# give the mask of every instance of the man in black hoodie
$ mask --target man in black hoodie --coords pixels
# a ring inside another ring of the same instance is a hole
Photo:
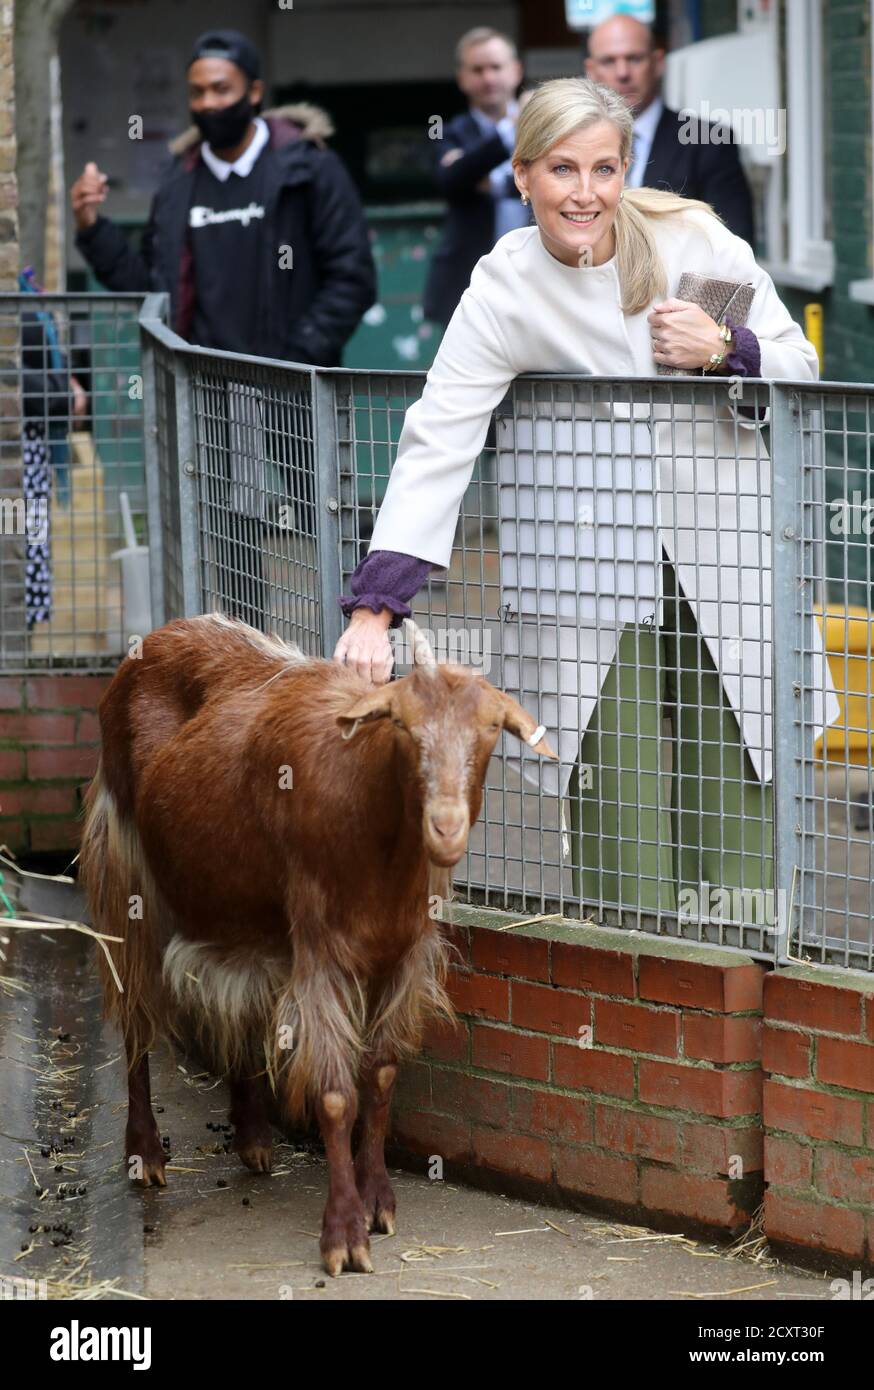
[[[306,103],[258,115],[263,94],[258,50],[237,30],[214,30],[197,39],[186,74],[193,127],[170,146],[173,159],[157,189],[139,254],[131,248],[121,229],[99,214],[108,180],[90,163],[70,192],[77,230],[76,244],[105,288],[116,291],[162,290],[170,293],[172,326],[180,336],[200,346],[323,366],[340,365],[342,348],[376,298],[376,278],[365,218],[355,186],[340,159],[323,143],[333,132],[327,114]],[[281,423],[295,413],[285,408],[296,388],[262,390],[230,379],[203,389],[211,446],[203,463],[207,473],[204,554],[211,558],[217,599],[226,612],[261,627],[269,615],[263,572],[265,550],[308,557],[315,541],[314,485],[303,455]],[[291,541],[280,545],[274,534],[278,525],[293,532]]]
[[[180,335],[199,345],[320,365],[339,365],[342,348],[376,297],[376,280],[365,218],[355,186],[338,156],[323,144],[333,130],[325,113],[305,103],[257,116],[263,94],[258,52],[245,36],[230,29],[203,34],[195,44],[187,72],[190,111],[195,127],[170,146],[174,156],[157,189],[139,254],[130,247],[123,231],[97,212],[106,195],[107,179],[90,163],[71,189],[77,247],[107,290],[165,290],[171,294],[171,324]]]

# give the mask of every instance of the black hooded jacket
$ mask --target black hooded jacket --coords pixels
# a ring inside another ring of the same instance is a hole
[[[264,113],[271,139],[260,159],[269,153],[260,284],[255,287],[263,333],[257,353],[262,356],[323,366],[339,365],[343,346],[376,298],[376,277],[365,217],[357,191],[341,159],[323,143],[333,130],[325,112],[303,103]],[[170,146],[173,158],[156,191],[139,253],[131,248],[123,231],[104,216],[76,237],[76,245],[102,284],[111,291],[168,291],[171,299],[171,325],[180,336],[190,340],[194,303],[193,259],[188,237],[188,217],[201,142],[194,126]],[[293,247],[293,269],[280,266],[279,247]]]

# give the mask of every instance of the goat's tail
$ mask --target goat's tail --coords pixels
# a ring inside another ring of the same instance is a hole
[[[157,1035],[167,1031],[162,1000],[159,930],[160,907],[135,828],[120,813],[103,777],[102,758],[84,801],[85,819],[80,856],[80,880],[86,893],[95,930],[105,936],[121,939],[106,943],[121,981],[121,991],[102,950],[98,954],[106,1017],[118,1024],[124,1036],[130,1070],[154,1045]]]

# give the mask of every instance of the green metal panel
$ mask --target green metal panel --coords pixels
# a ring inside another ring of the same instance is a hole
[[[378,301],[368,312],[344,351],[344,365],[352,368],[424,370],[430,366],[439,344],[443,328],[424,319],[421,307],[427,270],[440,233],[444,210],[439,202],[368,208],[367,215],[378,276]]]
[[[344,352],[344,366],[356,368],[422,370],[429,369],[442,335],[442,326],[424,319],[422,308],[425,279],[430,259],[440,232],[443,210],[442,204],[428,203],[367,209],[378,276],[378,302],[369,310]],[[365,392],[356,408],[356,439],[370,441],[358,446],[357,472],[359,501],[372,507],[380,505],[403,423],[403,412],[392,408],[393,403],[386,398],[376,438],[370,434],[374,405],[373,396]]]

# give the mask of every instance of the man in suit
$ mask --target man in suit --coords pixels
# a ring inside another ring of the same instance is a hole
[[[449,208],[441,241],[431,263],[424,296],[425,317],[447,325],[477,263],[504,233],[529,223],[529,212],[521,203],[509,162],[515,144],[515,124],[519,106],[514,97],[523,77],[514,42],[494,29],[481,27],[468,31],[459,41],[456,51],[456,81],[469,103],[469,109],[445,124],[441,139],[435,141],[435,181]]]
[[[630,16],[616,16],[591,30],[585,67],[587,77],[610,87],[625,98],[634,115],[633,161],[625,181],[629,187],[649,186],[708,201],[734,233],[752,244],[754,229],[751,192],[730,133],[717,124],[707,125],[666,107],[660,95],[666,52],[656,45],[651,28]]]

